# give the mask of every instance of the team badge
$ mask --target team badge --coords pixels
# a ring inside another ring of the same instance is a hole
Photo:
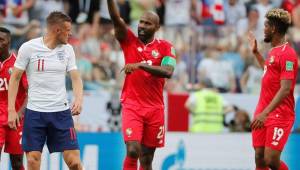
[[[65,52],[63,51],[58,51],[57,53],[57,57],[59,61],[64,61],[65,57]]]
[[[13,70],[11,66],[8,70],[9,75],[11,75]]]
[[[131,128],[127,128],[126,131],[126,135],[130,137],[132,133],[133,132]]]
[[[271,64],[273,64],[275,59],[274,58],[276,57],[272,56],[271,55],[269,62]]]
[[[159,52],[156,50],[152,50],[152,55],[155,59],[156,58],[159,56]]]

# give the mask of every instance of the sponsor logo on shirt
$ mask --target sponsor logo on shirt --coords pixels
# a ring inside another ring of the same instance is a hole
[[[293,66],[295,64],[291,61],[286,61],[286,71],[293,71]]]
[[[269,63],[272,64],[274,63],[274,58],[276,57],[272,56],[271,55]]]
[[[131,136],[132,132],[133,132],[131,128],[127,128],[126,130],[126,134],[129,138]]]
[[[35,56],[39,59],[41,58],[45,58],[45,56],[39,55]]]

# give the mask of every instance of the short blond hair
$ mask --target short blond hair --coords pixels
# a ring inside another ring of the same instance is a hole
[[[61,24],[65,22],[72,22],[71,18],[67,15],[62,12],[58,11],[54,11],[50,13],[46,19],[47,23],[47,26],[51,26],[57,24]]]
[[[276,27],[277,31],[281,34],[285,34],[287,32],[289,25],[290,27],[291,21],[291,16],[289,12],[285,10],[278,8],[274,8],[267,12],[265,16],[269,21],[270,24]]]

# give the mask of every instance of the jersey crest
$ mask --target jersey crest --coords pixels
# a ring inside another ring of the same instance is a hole
[[[13,68],[11,66],[8,70],[8,74],[11,75],[13,70]]]
[[[65,55],[66,55],[64,51],[58,51],[57,54],[58,60],[63,62],[65,59]]]
[[[155,59],[156,58],[159,56],[159,52],[156,50],[152,50],[152,55]]]

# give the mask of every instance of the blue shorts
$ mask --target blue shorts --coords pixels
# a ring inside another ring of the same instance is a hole
[[[62,152],[66,150],[78,150],[79,148],[76,134],[73,121],[71,114],[70,109],[64,111],[56,112],[39,112],[27,109],[26,108],[25,113],[23,132],[22,145],[24,151],[27,152],[34,151],[38,151],[42,152],[45,142],[47,143],[47,146],[50,153],[57,152]]]

